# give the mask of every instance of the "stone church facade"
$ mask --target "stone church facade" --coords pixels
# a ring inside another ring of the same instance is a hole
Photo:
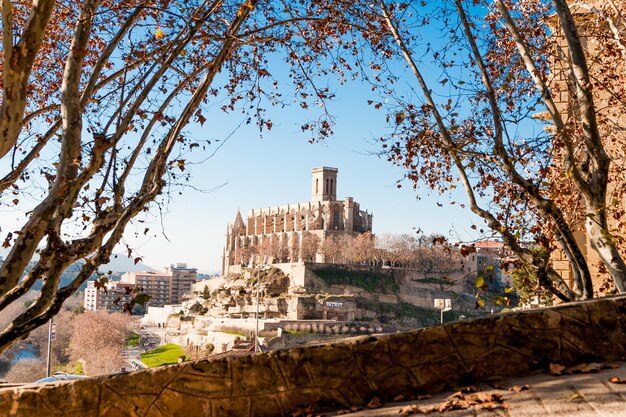
[[[227,274],[230,267],[248,263],[252,254],[266,254],[272,263],[307,261],[324,262],[323,255],[320,250],[328,236],[346,234],[355,235],[372,231],[373,215],[360,209],[360,205],[349,196],[342,200],[337,200],[337,185],[338,169],[329,167],[312,168],[312,190],[311,201],[272,207],[251,209],[245,219],[237,212],[233,223],[227,226],[226,237],[221,274]]]

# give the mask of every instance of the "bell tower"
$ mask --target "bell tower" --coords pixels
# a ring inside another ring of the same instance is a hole
[[[337,177],[338,169],[329,167],[312,168],[312,201],[336,201]]]

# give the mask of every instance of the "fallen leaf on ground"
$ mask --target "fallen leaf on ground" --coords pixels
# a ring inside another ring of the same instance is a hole
[[[504,409],[508,409],[508,404],[501,403],[495,402],[489,402],[481,404],[481,408],[486,410],[491,411],[502,408]]]
[[[433,406],[425,406],[421,407],[415,404],[404,407],[399,412],[404,415],[417,414],[428,414],[437,411],[442,414],[447,411],[468,409],[473,406],[487,410],[493,410],[501,408],[505,409],[509,406],[503,403],[503,399],[501,395],[492,393],[479,393],[471,395],[465,395],[460,392],[456,392],[448,397],[445,401]]]
[[[578,401],[583,400],[583,398],[580,394],[576,393],[573,393],[569,398],[570,401]]]
[[[558,376],[562,375],[562,373],[566,368],[566,367],[560,364],[558,364],[550,363],[549,367],[549,371],[551,375]]]
[[[531,389],[529,388],[531,387],[527,384],[523,385],[515,385],[508,388],[509,391],[518,392]]]
[[[406,400],[406,396],[402,394],[395,396],[393,400],[395,402],[398,402]]]
[[[420,406],[413,404],[401,408],[399,411],[400,414],[404,416],[415,414],[429,414],[437,411],[437,406]]]
[[[593,373],[601,371],[603,368],[603,364],[599,363],[585,363],[567,368],[564,371],[564,373],[569,373],[573,374],[582,373]]]
[[[503,401],[502,396],[498,394],[490,393],[478,393],[474,395],[473,395],[468,398],[470,401],[474,401],[480,403],[494,402],[498,403],[502,403]]]
[[[447,397],[447,400],[450,400],[460,398],[464,398],[464,396],[462,392],[460,391],[458,391],[454,393]]]
[[[378,397],[374,397],[367,405],[368,408],[379,408],[383,406],[383,404],[379,398]]]
[[[613,377],[609,379],[609,382],[616,384],[626,384],[626,379],[621,378],[617,377]]]
[[[409,415],[414,414],[417,412],[418,406],[412,404],[400,408],[399,413],[400,414],[404,416],[408,416]]]
[[[358,406],[351,406],[350,409],[345,410],[341,410],[337,412],[337,415],[343,415],[353,413],[362,410],[362,407]]]
[[[425,394],[423,395],[418,395],[417,398],[418,401],[427,399],[431,399],[432,397],[433,396],[429,394]]]

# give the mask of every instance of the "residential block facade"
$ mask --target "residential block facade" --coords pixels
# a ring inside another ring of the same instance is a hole
[[[140,292],[149,295],[150,299],[147,305],[154,306],[162,306],[168,304],[178,304],[192,292],[193,285],[197,280],[197,268],[188,268],[184,262],[167,266],[162,272],[155,272],[151,271],[143,272],[130,272],[122,275],[121,282],[139,286]]]

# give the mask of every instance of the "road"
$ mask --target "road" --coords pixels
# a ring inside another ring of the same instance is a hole
[[[127,346],[123,349],[122,354],[128,364],[128,368],[125,369],[126,371],[139,369],[148,367],[141,361],[140,355],[147,351],[162,345],[163,343],[165,333],[163,328],[142,326],[139,331],[140,337],[140,345],[135,347]]]

